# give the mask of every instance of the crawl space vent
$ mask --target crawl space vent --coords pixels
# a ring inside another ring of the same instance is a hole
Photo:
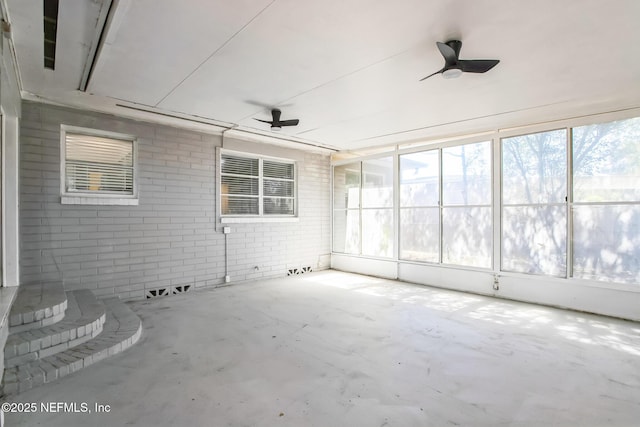
[[[159,288],[147,290],[145,295],[147,299],[158,297],[181,294],[188,292],[192,289],[192,285],[176,285],[169,287]]]
[[[188,292],[191,288],[191,285],[179,285],[177,286],[173,286],[172,289],[172,294],[174,295]]]
[[[298,275],[311,272],[313,271],[311,266],[304,266],[306,267],[296,268],[292,268],[288,269],[287,274],[287,276]]]
[[[146,293],[146,299],[148,299],[162,296],[166,296],[170,295],[169,288],[158,288],[156,289],[147,290]]]

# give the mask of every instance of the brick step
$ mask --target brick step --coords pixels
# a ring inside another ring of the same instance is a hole
[[[4,355],[5,359],[5,367],[12,367],[49,356],[80,344],[98,335],[102,330],[105,319],[105,308],[103,303],[97,300],[91,291],[87,290],[67,291],[67,307],[64,319],[55,324],[37,329],[33,329],[15,333],[9,336],[5,345]]]
[[[9,317],[9,332],[14,333],[37,328],[54,324],[63,318],[67,305],[66,294],[61,282],[53,282],[51,283],[41,283],[22,285],[19,289],[14,303],[11,309]]]
[[[20,393],[42,384],[51,382],[122,351],[139,341],[142,331],[141,319],[126,305],[116,298],[102,300],[106,308],[106,320],[104,324],[102,333],[84,343],[55,354],[26,364],[5,369],[3,391],[6,396]]]

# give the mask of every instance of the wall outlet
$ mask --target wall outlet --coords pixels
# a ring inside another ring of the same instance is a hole
[[[231,228],[232,227],[227,226],[223,227],[223,233],[226,234],[230,234],[231,232]]]
[[[229,275],[226,275],[224,278],[224,282],[227,283],[229,283],[231,279]]]

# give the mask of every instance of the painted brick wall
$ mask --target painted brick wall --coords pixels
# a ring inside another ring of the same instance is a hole
[[[117,295],[125,299],[143,298],[147,290],[187,285],[196,286],[217,286],[225,281],[225,236],[216,213],[216,150],[221,144],[221,136],[124,119],[112,116],[34,103],[24,102],[21,126],[20,210],[21,256],[21,283],[48,280],[63,280],[66,289],[92,289],[98,296]],[[329,156],[277,147],[278,154],[298,161],[299,218],[298,222],[231,224],[232,233],[227,236],[227,260],[232,283],[265,277],[285,277],[288,268],[310,266],[314,269],[327,268],[330,249]],[[60,124],[131,134],[138,136],[139,206],[108,206],[62,205],[60,201]],[[236,145],[246,149],[267,150],[260,144],[237,141]]]

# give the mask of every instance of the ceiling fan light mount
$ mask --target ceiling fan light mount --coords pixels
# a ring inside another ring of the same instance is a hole
[[[451,69],[444,70],[442,73],[442,77],[445,79],[454,79],[460,77],[462,73],[462,70],[458,68],[449,68]]]

